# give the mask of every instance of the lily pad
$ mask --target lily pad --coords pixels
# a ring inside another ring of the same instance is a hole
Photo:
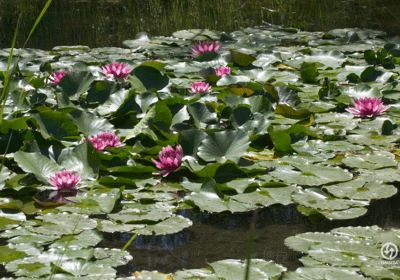
[[[249,145],[249,141],[247,136],[244,132],[240,131],[224,131],[220,132],[216,132],[203,139],[198,149],[198,156],[207,161],[217,161],[222,163],[228,160],[238,161],[241,156],[246,152]]]

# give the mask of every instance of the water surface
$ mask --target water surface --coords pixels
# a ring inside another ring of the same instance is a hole
[[[127,249],[134,258],[129,264],[119,269],[120,275],[128,275],[134,271],[147,270],[157,270],[163,272],[173,272],[185,268],[199,268],[206,267],[208,263],[228,258],[245,259],[247,254],[249,229],[254,212],[239,214],[224,213],[220,214],[206,214],[193,210],[181,214],[189,217],[194,222],[193,226],[179,233],[165,236],[146,236],[140,237]],[[285,238],[301,233],[315,231],[326,232],[334,228],[345,226],[368,226],[377,225],[385,229],[394,228],[400,228],[400,194],[389,199],[373,202],[370,206],[366,215],[357,219],[341,221],[330,221],[325,219],[313,224],[309,219],[297,212],[295,206],[272,206],[258,211],[255,226],[252,257],[272,260],[286,267],[291,271],[302,265],[298,260],[302,256],[284,245]],[[131,236],[127,234],[108,234],[100,246],[122,248]]]

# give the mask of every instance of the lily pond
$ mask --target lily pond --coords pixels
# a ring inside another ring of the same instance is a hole
[[[400,104],[400,43],[379,30],[353,28],[314,32],[266,24],[262,26],[222,32],[205,29],[176,30],[171,36],[150,36],[141,32],[135,39],[123,41],[123,47],[60,46],[45,50],[27,48],[0,50],[0,88],[3,92],[0,131],[1,170],[0,177],[0,279],[264,279],[307,280],[400,279],[400,196],[397,191],[400,184]]]

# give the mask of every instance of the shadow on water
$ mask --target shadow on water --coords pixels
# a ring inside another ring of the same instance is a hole
[[[225,31],[232,31],[240,28],[259,25],[265,22],[294,27],[306,30],[327,30],[336,28],[355,27],[372,28],[386,31],[391,35],[400,34],[400,6],[396,0],[250,0],[148,0],[55,0],[43,18],[27,47],[49,49],[57,45],[87,45],[91,47],[104,46],[120,46],[124,40],[134,38],[138,32],[145,31],[153,35],[169,35],[177,30],[193,28],[206,28]],[[9,47],[19,13],[23,15],[17,45],[21,45],[46,0],[0,0],[0,47]]]
[[[246,241],[253,212],[233,215],[228,213],[216,214],[206,214],[193,210],[180,213],[194,221],[194,225],[188,229],[176,234],[163,236],[146,236],[137,238],[128,250],[134,258],[130,263],[119,270],[120,275],[127,275],[138,270],[158,270],[162,272],[172,272],[184,268],[199,268],[204,267],[210,262],[230,258],[244,259],[246,255]],[[400,228],[400,193],[390,199],[373,202],[366,215],[357,219],[342,221],[335,221],[323,220],[317,224],[313,224],[305,217],[296,211],[296,206],[274,206],[258,211],[255,232],[253,257],[271,260],[283,265],[289,269],[294,269],[301,265],[298,261],[300,255],[284,246],[284,241],[287,237],[310,231],[328,231],[336,227],[347,226],[368,226],[377,225],[383,228]],[[121,248],[131,237],[127,234],[106,234],[102,246]]]

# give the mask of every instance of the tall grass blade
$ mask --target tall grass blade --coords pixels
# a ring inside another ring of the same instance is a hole
[[[10,51],[7,62],[7,66],[6,70],[3,75],[4,75],[4,82],[0,100],[0,125],[2,125],[4,109],[5,104],[8,97],[10,84],[11,68],[12,60],[14,55],[14,51],[18,34],[20,24],[21,16],[21,14],[18,18],[16,27],[14,33]]]
[[[4,109],[8,98],[10,87],[10,82],[12,74],[11,67],[12,62],[14,54],[14,51],[17,39],[20,26],[21,18],[21,13],[18,18],[16,27],[14,33],[9,55],[8,57],[6,70],[4,74],[4,82],[2,92],[0,98],[0,127],[3,121]],[[30,39],[36,28],[52,3],[52,0],[48,0],[38,16],[35,21],[31,29],[29,34],[22,47],[23,49]],[[11,134],[0,166],[0,172],[2,169],[4,164],[5,156],[7,153],[9,146],[10,141],[11,143],[12,134]],[[18,64],[20,57],[19,55],[15,61],[15,65],[19,65]]]
[[[10,82],[11,76],[11,65],[17,38],[21,19],[21,14],[18,18],[17,25],[14,34],[13,38],[10,52],[7,63],[7,69],[4,75],[4,83],[2,92],[0,100],[0,125],[2,124],[5,104],[7,100],[9,93]],[[23,45],[22,48],[26,48],[25,47],[45,14],[52,3],[53,0],[48,0],[45,4],[43,8],[38,16],[35,21],[28,35],[28,36]],[[18,57],[15,62],[17,66],[20,57]]]
[[[23,45],[22,48],[24,48],[30,39],[32,35],[36,29],[36,28],[42,19],[45,14],[52,3],[53,0],[48,0],[45,5],[36,19],[34,24],[33,25],[28,36]]]

